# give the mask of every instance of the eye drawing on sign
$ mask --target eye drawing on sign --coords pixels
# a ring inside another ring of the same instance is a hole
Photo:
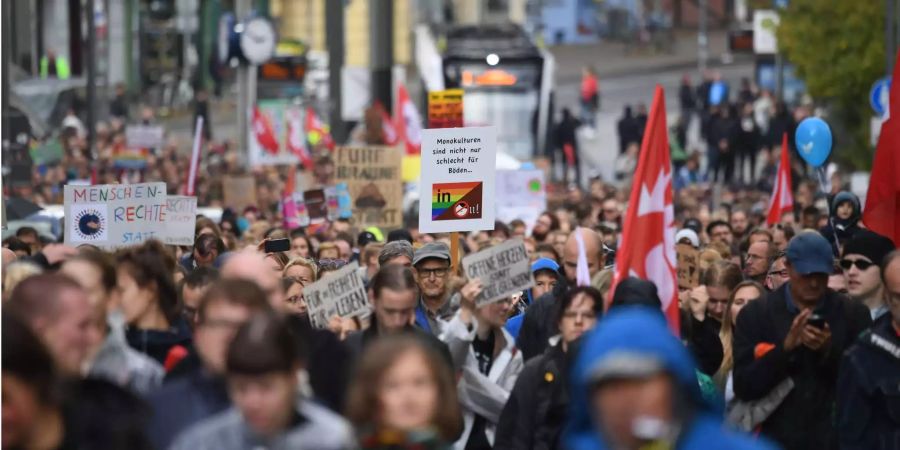
[[[107,239],[108,224],[107,223],[107,210],[106,205],[100,204],[88,204],[84,205],[75,205],[72,212],[73,222],[71,232],[74,241],[82,242],[103,241]]]

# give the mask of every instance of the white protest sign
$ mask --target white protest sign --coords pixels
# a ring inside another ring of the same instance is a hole
[[[157,182],[126,185],[65,186],[64,193],[65,215],[65,243],[69,245],[91,244],[96,246],[110,248],[140,244],[149,239],[161,239],[166,231],[166,220],[167,196],[165,183]]]
[[[326,328],[330,319],[334,316],[347,317],[359,316],[367,313],[370,309],[364,282],[358,271],[359,265],[355,262],[348,265],[305,288],[303,296],[308,308],[309,316],[312,326],[316,328]]]
[[[469,280],[480,279],[483,285],[483,291],[476,300],[476,306],[489,304],[508,297],[515,293],[531,288],[534,284],[528,256],[522,238],[516,238],[477,253],[466,256],[462,259],[463,270]]]
[[[166,229],[161,241],[166,244],[175,245],[191,246],[194,244],[196,217],[197,213],[197,198],[192,196],[168,196],[167,200],[166,215]]]
[[[495,206],[494,202],[497,135],[496,127],[469,127],[464,128],[428,129],[422,131],[420,199],[419,210],[419,230],[426,233],[465,231],[494,230]]]
[[[496,191],[497,219],[507,224],[516,219],[524,221],[529,235],[538,218],[547,208],[547,199],[544,172],[540,170],[498,170]]]
[[[128,125],[126,128],[126,145],[131,148],[155,148],[162,147],[164,142],[164,128],[160,125]]]

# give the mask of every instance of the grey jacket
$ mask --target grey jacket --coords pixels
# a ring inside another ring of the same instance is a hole
[[[91,377],[106,380],[142,396],[146,396],[158,388],[162,383],[165,373],[164,368],[155,360],[146,355],[135,350],[128,345],[121,331],[113,328],[89,368],[87,375]]]
[[[249,429],[239,411],[234,408],[230,409],[194,426],[179,436],[169,450],[338,450],[352,449],[356,447],[351,428],[345,420],[325,408],[308,401],[301,401],[298,412],[305,421],[301,424],[292,428],[278,436],[268,439],[258,436]]]

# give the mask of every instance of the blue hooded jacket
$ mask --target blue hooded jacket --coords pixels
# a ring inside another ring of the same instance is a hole
[[[572,450],[593,450],[609,448],[599,431],[595,430],[591,411],[589,389],[591,382],[591,374],[598,364],[610,357],[626,353],[646,356],[659,362],[674,379],[694,407],[694,413],[689,422],[684,424],[675,448],[682,450],[705,449],[765,449],[774,448],[769,444],[726,429],[722,419],[722,414],[703,399],[695,373],[695,363],[687,350],[679,340],[671,334],[663,317],[658,310],[640,306],[615,308],[598,324],[597,328],[584,337],[578,356],[572,371],[572,388],[569,421],[564,437],[565,448]]]
[[[557,279],[562,279],[562,276],[559,271],[560,267],[556,262],[548,258],[538,258],[531,266],[531,272],[534,274],[541,270],[547,270],[555,272],[557,275]],[[517,338],[522,325],[524,313],[520,313],[510,318],[509,318],[505,327],[508,332],[515,338]],[[528,289],[525,293],[528,305],[531,305],[535,300],[532,293],[533,289]]]

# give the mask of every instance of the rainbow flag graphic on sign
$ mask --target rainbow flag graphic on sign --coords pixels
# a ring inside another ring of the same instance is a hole
[[[456,220],[477,219],[482,217],[482,182],[458,182],[454,183],[435,183],[432,187],[432,220]]]

